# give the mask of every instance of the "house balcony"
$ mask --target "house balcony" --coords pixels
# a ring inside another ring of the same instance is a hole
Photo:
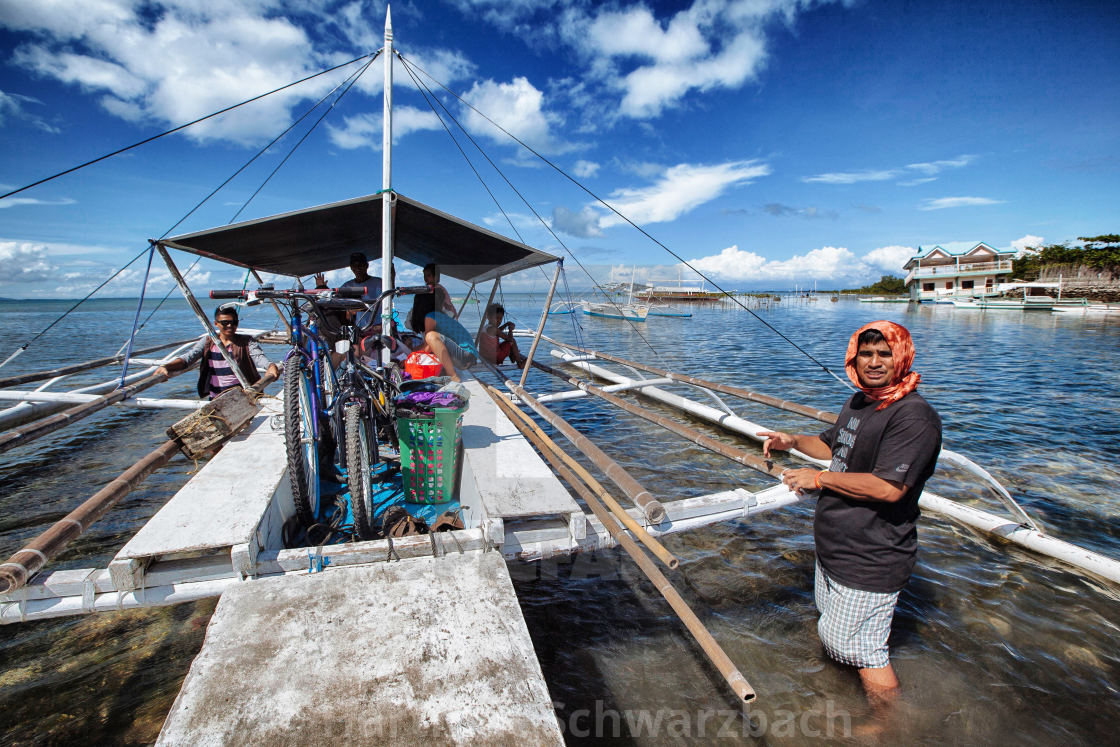
[[[1001,260],[990,262],[966,263],[916,267],[910,270],[905,279],[906,286],[916,279],[934,277],[964,277],[972,275],[1010,273],[1012,269],[1012,260]]]

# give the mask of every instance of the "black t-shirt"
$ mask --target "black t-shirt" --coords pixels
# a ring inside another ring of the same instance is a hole
[[[915,391],[882,410],[875,410],[880,403],[857,392],[845,405],[835,425],[820,434],[820,439],[832,449],[833,458],[829,470],[836,472],[870,473],[883,479],[903,484],[908,490],[898,502],[866,501],[845,497],[827,489],[822,491],[816,507],[814,530],[817,558],[829,576],[845,586],[866,591],[892,593],[901,589],[907,581],[915,564],[917,545],[916,521],[919,515],[918,500],[926,481],[933,473],[941,446],[941,422],[937,412]]]

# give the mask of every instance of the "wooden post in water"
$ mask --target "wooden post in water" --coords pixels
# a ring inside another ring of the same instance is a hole
[[[598,500],[594,495],[589,492],[584,495],[585,500],[605,528],[637,565],[669,604],[713,665],[719,671],[738,698],[744,702],[753,701],[756,697],[755,691],[672,584],[626,532],[619,526],[614,517]],[[551,440],[544,434],[529,428],[518,418],[514,418],[514,423],[525,437],[531,441],[544,454],[560,448],[553,443],[551,449],[544,443]],[[512,406],[502,400],[501,396],[491,389],[491,395],[503,408]]]
[[[169,440],[148,454],[71,512],[10,557],[8,561],[0,565],[0,593],[8,593],[24,586],[50,559],[58,554],[153,472],[167,463],[179,452],[179,446],[174,440]],[[258,392],[276,379],[266,373],[251,389]]]

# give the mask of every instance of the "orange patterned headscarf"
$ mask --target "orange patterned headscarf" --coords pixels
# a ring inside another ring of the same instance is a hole
[[[909,370],[913,362],[915,352],[910,334],[906,328],[893,322],[881,320],[868,323],[857,330],[851,337],[848,344],[845,361],[845,368],[849,379],[870,398],[882,402],[875,410],[881,410],[905,396],[916,389],[921,379],[920,374]],[[880,332],[891,349],[895,364],[894,376],[890,384],[884,387],[872,388],[863,386],[858,377],[855,364],[858,350],[858,338],[864,331],[874,329]]]

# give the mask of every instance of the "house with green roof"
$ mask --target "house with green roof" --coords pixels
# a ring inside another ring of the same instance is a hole
[[[912,301],[932,303],[940,301],[948,302],[953,298],[968,298],[996,294],[999,283],[1004,282],[1010,278],[1015,251],[1001,251],[983,242],[951,242],[924,250],[919,246],[919,253],[908,260],[904,267],[907,271],[905,285]]]

